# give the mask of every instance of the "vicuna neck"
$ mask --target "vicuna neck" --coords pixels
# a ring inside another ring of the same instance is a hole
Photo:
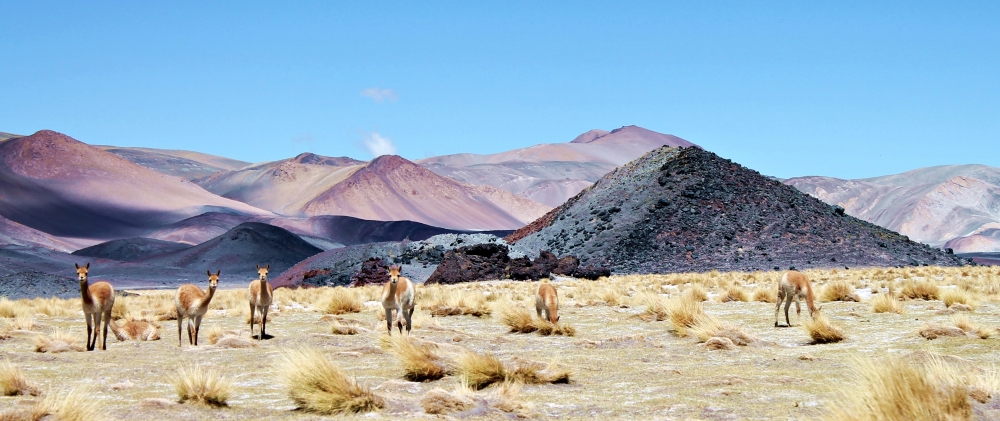
[[[815,313],[816,309],[814,302],[814,298],[810,283],[806,281],[805,285],[807,305],[809,309],[811,314]]]
[[[80,281],[80,285],[82,300],[86,303],[92,302],[92,298],[89,291],[89,284],[87,278]]]
[[[206,297],[201,304],[202,309],[206,309],[209,305],[209,304],[213,297],[216,290],[216,287],[212,287],[210,286],[207,293]]]

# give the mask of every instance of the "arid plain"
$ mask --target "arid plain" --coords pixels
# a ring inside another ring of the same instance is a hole
[[[218,290],[201,327],[200,346],[178,345],[172,291],[141,291],[115,299],[118,321],[145,320],[160,324],[160,341],[118,341],[109,332],[108,351],[81,352],[86,335],[79,299],[0,300],[3,333],[0,349],[10,363],[1,370],[5,391],[15,389],[28,394],[0,398],[0,420],[30,419],[43,408],[63,419],[83,420],[320,419],[326,414],[305,410],[290,397],[292,359],[308,357],[314,349],[370,392],[375,414],[393,419],[448,417],[460,419],[529,418],[600,419],[849,419],[877,413],[872,401],[892,385],[878,382],[880,370],[916,368],[919,379],[891,373],[902,381],[925,385],[891,393],[898,399],[915,398],[940,407],[952,419],[988,419],[1000,416],[1000,377],[994,365],[999,344],[993,329],[1000,326],[1000,267],[922,268],[896,269],[808,270],[825,327],[812,327],[822,345],[801,325],[810,320],[805,301],[800,319],[791,308],[792,328],[774,328],[774,296],[779,272],[615,276],[595,281],[557,279],[561,321],[551,335],[512,332],[512,328],[552,330],[553,326],[520,319],[526,310],[536,321],[533,298],[538,282],[495,281],[446,286],[419,286],[411,340],[388,342],[378,288],[277,289],[267,333],[274,337],[260,342],[250,338],[246,290]],[[195,367],[216,371],[222,381],[205,391],[223,398],[225,406],[178,402],[177,380],[191,377]],[[506,372],[488,386],[468,371],[469,356],[496,357]],[[424,351],[424,370],[403,367],[401,343]],[[19,372],[28,385],[9,388],[13,372]],[[405,380],[429,374],[442,379],[420,382]],[[346,412],[337,416],[368,419],[371,414]],[[38,352],[44,347],[67,348],[65,352]]]

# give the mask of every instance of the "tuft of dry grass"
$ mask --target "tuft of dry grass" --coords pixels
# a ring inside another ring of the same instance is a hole
[[[0,364],[0,392],[5,396],[27,395],[36,396],[40,395],[41,391],[36,387],[27,381],[20,369],[16,366],[8,359],[4,359]]]
[[[956,288],[952,289],[947,289],[940,294],[940,298],[947,308],[957,303],[965,305],[974,310],[979,304],[972,293],[968,291]]]
[[[188,402],[216,407],[222,407],[227,406],[227,401],[233,391],[233,385],[231,381],[223,377],[215,370],[202,368],[199,364],[186,368],[181,367],[171,379],[178,397],[179,402],[183,403]]]
[[[743,288],[737,285],[730,285],[720,294],[718,298],[719,302],[745,302],[749,301],[749,295],[747,291]]]
[[[435,353],[436,345],[424,342],[417,343],[408,336],[397,335],[380,337],[380,346],[398,359],[404,370],[404,378],[411,381],[421,382],[437,380],[453,373],[454,369]]]
[[[982,326],[974,322],[965,315],[961,314],[957,314],[952,317],[952,321],[957,328],[972,335],[977,336],[982,339],[987,339],[997,333],[995,329]]]
[[[761,287],[757,287],[754,292],[753,300],[757,302],[776,303],[777,297],[777,291],[773,288]]]
[[[55,329],[50,337],[40,334],[36,336],[34,342],[35,348],[35,352],[52,353],[68,352],[72,351],[77,352],[82,352],[86,348],[78,343],[78,338],[62,330]]]
[[[701,303],[690,295],[683,295],[680,299],[670,300],[667,307],[669,318],[677,335],[681,337],[687,336],[689,328],[694,325],[698,317],[704,315]]]
[[[224,330],[219,326],[214,326],[207,332],[207,339],[208,343],[213,345],[217,343],[225,334]]]
[[[98,421],[106,419],[93,392],[87,387],[77,387],[64,392],[50,393],[32,409],[21,413],[18,419],[38,421],[53,419],[61,421]],[[8,414],[0,414],[1,419]]]
[[[668,319],[669,314],[667,310],[668,302],[665,298],[658,294],[650,293],[647,292],[639,295],[636,300],[645,307],[642,313],[637,316],[643,320],[648,322],[659,321],[664,321]]]
[[[871,299],[872,309],[874,313],[883,313],[890,312],[898,314],[902,314],[904,310],[902,303],[890,294],[880,294],[875,296]]]
[[[568,370],[553,363],[547,365],[530,361],[519,361],[513,370],[508,369],[506,375],[505,382],[514,382],[526,384],[561,384],[569,383],[572,373]]]
[[[693,325],[689,328],[688,332],[699,340],[699,342],[705,342],[712,338],[727,338],[734,344],[740,346],[746,346],[756,342],[756,338],[746,333],[739,328],[730,324],[721,322],[716,318],[707,314],[703,314],[697,317]]]
[[[838,279],[830,282],[823,288],[819,296],[820,301],[843,301],[860,302],[860,297],[856,294],[854,286],[843,280]]]
[[[972,403],[969,398],[986,398],[997,393],[995,383],[974,377],[975,372],[948,364],[940,357],[931,354],[927,361],[915,363],[911,360],[896,357],[879,359],[859,358],[856,363],[856,381],[844,386],[834,404],[830,405],[824,419],[830,421],[904,420],[921,421],[944,420],[968,420],[973,418]]]
[[[355,335],[359,333],[358,327],[350,325],[345,325],[339,322],[335,321],[331,326],[331,333],[337,335]]]
[[[547,365],[528,361],[519,361],[513,369],[507,367],[495,356],[491,354],[481,354],[468,350],[459,355],[456,361],[456,373],[460,380],[474,390],[478,390],[495,383],[506,382],[516,382],[533,384],[569,383],[571,372],[552,364]]]
[[[938,299],[939,293],[939,287],[933,282],[925,279],[919,281],[910,279],[904,282],[899,294],[902,298],[909,299],[913,299],[934,300]]]
[[[28,317],[20,316],[7,322],[4,327],[2,331],[6,333],[9,333],[13,331],[30,331],[36,327],[38,327],[33,317],[27,316]]]
[[[475,402],[466,394],[459,391],[452,393],[440,388],[436,388],[429,391],[422,396],[419,403],[426,413],[436,415],[467,411],[475,407]]]
[[[708,293],[704,286],[700,284],[694,284],[689,287],[685,289],[682,295],[682,298],[688,298],[693,300],[697,302],[700,302],[708,300]]]
[[[363,305],[357,294],[353,291],[344,287],[335,287],[329,297],[329,301],[324,310],[328,314],[337,315],[351,313],[358,313],[362,311]]]
[[[335,414],[368,412],[382,408],[386,405],[384,399],[373,393],[367,388],[358,385],[355,379],[351,378],[338,366],[323,355],[320,351],[311,348],[286,349],[277,357],[278,369],[281,380],[288,389],[289,397],[301,408],[307,411],[329,415]]]
[[[3,296],[0,300],[0,318],[14,318],[18,316],[20,310],[20,306],[17,301],[13,301]]]
[[[554,324],[545,320],[537,320],[533,321],[538,333],[543,336],[555,335],[560,336],[566,336],[571,337],[576,335],[576,330],[573,326],[566,323],[558,323]]]
[[[830,323],[828,319],[822,315],[818,315],[814,319],[803,322],[801,327],[808,333],[814,344],[820,344],[840,342],[846,338],[842,330],[838,327]]]
[[[537,332],[543,336],[554,335],[575,336],[576,332],[575,328],[567,324],[554,324],[546,320],[541,320],[531,314],[530,310],[504,302],[495,305],[495,313],[500,319],[502,323],[510,328],[510,333],[526,333]]]

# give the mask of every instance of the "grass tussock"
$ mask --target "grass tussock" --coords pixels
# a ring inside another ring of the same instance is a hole
[[[556,323],[554,324],[548,321],[535,319],[534,323],[538,333],[543,336],[548,336],[552,335],[572,337],[576,335],[576,328],[567,323]]]
[[[839,301],[860,302],[860,297],[856,294],[854,286],[843,280],[837,279],[826,284],[819,295],[820,301],[828,302],[833,301]]]
[[[3,332],[8,333],[15,331],[30,331],[37,327],[38,325],[33,317],[29,316],[20,316],[6,322],[2,330]]]
[[[697,302],[702,302],[708,300],[708,293],[704,286],[700,284],[694,284],[687,288],[686,288],[682,294],[682,298],[687,298]]]
[[[647,292],[639,295],[637,298],[637,302],[644,307],[644,311],[637,316],[646,322],[660,321],[664,321],[669,318],[669,314],[667,310],[668,302],[664,297],[659,294],[651,293]]]
[[[227,406],[227,400],[232,395],[233,385],[231,381],[223,377],[216,370],[203,368],[199,365],[186,368],[181,368],[177,371],[172,380],[179,402],[183,403],[188,402],[216,407],[222,407]]]
[[[701,303],[690,295],[683,295],[678,299],[670,300],[667,307],[667,311],[675,332],[678,336],[683,337],[687,336],[689,328],[693,326],[698,318],[704,315]]]
[[[527,384],[538,384],[569,383],[571,372],[552,364],[546,365],[534,362],[526,361],[519,362],[511,368],[507,367],[495,356],[491,354],[481,354],[471,351],[466,351],[459,356],[456,361],[456,373],[460,380],[474,390],[479,390],[496,383],[515,382]]]
[[[908,299],[936,300],[939,296],[939,288],[936,283],[929,280],[915,280],[911,279],[903,282],[899,294],[901,298]]]
[[[714,317],[706,314],[698,316],[692,326],[688,329],[689,334],[697,338],[699,342],[705,342],[712,338],[727,338],[734,344],[740,346],[746,346],[755,343],[757,339],[746,333],[738,327],[721,321]]]
[[[331,325],[331,333],[335,335],[355,335],[359,333],[359,329],[355,326],[351,325],[346,325],[336,321]]]
[[[5,359],[0,364],[0,392],[5,396],[27,395],[34,396],[40,395],[41,391],[36,387],[27,381],[20,369],[12,363],[9,359]]]
[[[458,316],[465,315],[477,317],[484,317],[493,314],[488,302],[496,295],[486,295],[475,289],[457,289],[447,290],[442,287],[429,287],[421,301],[426,302],[425,306],[431,315],[437,317]]]
[[[974,296],[971,292],[957,288],[952,289],[948,289],[940,294],[940,300],[944,303],[946,307],[950,307],[955,304],[962,304],[974,310],[978,305],[978,303]]]
[[[761,287],[757,287],[754,292],[753,300],[757,302],[776,303],[777,299],[777,291],[773,288]]]
[[[49,394],[32,408],[11,410],[0,414],[0,420],[7,421],[41,421],[45,420],[72,421],[100,421],[107,418],[101,409],[97,400],[89,388],[75,388],[68,391]]]
[[[78,343],[78,338],[65,331],[56,328],[51,335],[45,335],[39,334],[34,338],[35,352],[51,353],[70,352],[82,352],[86,348]]]
[[[958,328],[965,332],[983,339],[987,339],[997,334],[995,329],[983,326],[974,322],[968,317],[965,315],[959,314],[952,317],[952,323]]]
[[[368,388],[360,386],[338,366],[323,355],[320,351],[310,348],[284,350],[277,358],[278,370],[281,380],[287,388],[291,399],[301,408],[307,411],[325,415],[367,412],[383,408],[385,404],[384,399],[373,393]]]
[[[404,371],[404,378],[411,381],[421,382],[437,380],[453,373],[455,369],[435,353],[436,345],[422,341],[419,343],[407,336],[398,335],[394,336],[381,336],[380,341],[380,346],[394,356],[402,364]]]
[[[750,300],[749,294],[745,289],[737,285],[730,285],[724,289],[718,298],[719,302],[746,302]]]
[[[826,316],[818,315],[814,319],[808,320],[802,323],[803,328],[811,338],[813,344],[822,344],[839,342],[845,339],[846,337],[840,328],[830,323]]]
[[[495,312],[501,322],[509,328],[511,333],[528,333],[537,332],[544,336],[554,335],[575,336],[576,332],[575,328],[569,324],[557,323],[554,324],[546,320],[542,320],[538,318],[525,308],[504,302],[497,304]]]
[[[874,313],[885,313],[889,312],[898,314],[902,314],[904,310],[902,303],[891,294],[880,294],[873,297],[871,300],[872,309]]]
[[[420,400],[420,405],[427,414],[440,415],[458,412],[463,412],[473,408],[477,405],[474,400],[470,398],[469,394],[458,391],[452,393],[440,388],[436,388],[429,391],[422,396]]]
[[[225,331],[219,326],[213,326],[207,333],[207,338],[208,343],[213,345],[217,343],[224,335],[225,337]]]
[[[326,314],[331,314],[336,315],[352,313],[358,313],[362,311],[363,307],[361,300],[355,292],[345,287],[335,287],[329,297],[329,301],[324,310]]]
[[[877,360],[865,358],[856,360],[856,380],[844,386],[835,402],[823,418],[828,421],[847,421],[904,420],[921,421],[944,420],[969,420],[973,418],[972,398],[982,402],[997,393],[995,381],[985,379],[974,371],[948,364],[942,358],[932,355],[926,361],[917,362],[895,357]]]

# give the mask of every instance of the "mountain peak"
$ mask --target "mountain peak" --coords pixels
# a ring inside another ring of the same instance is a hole
[[[580,135],[570,142],[579,144],[582,143],[590,143],[599,138],[609,134],[610,132],[604,130],[596,129],[592,129]]]
[[[397,155],[382,155],[377,157],[368,163],[365,168],[378,173],[382,174],[396,170],[402,167],[409,166],[417,167],[418,165]]]
[[[331,157],[323,156],[307,152],[298,155],[289,161],[302,164],[315,165],[338,166],[346,166],[360,164],[364,162],[347,157]]]

